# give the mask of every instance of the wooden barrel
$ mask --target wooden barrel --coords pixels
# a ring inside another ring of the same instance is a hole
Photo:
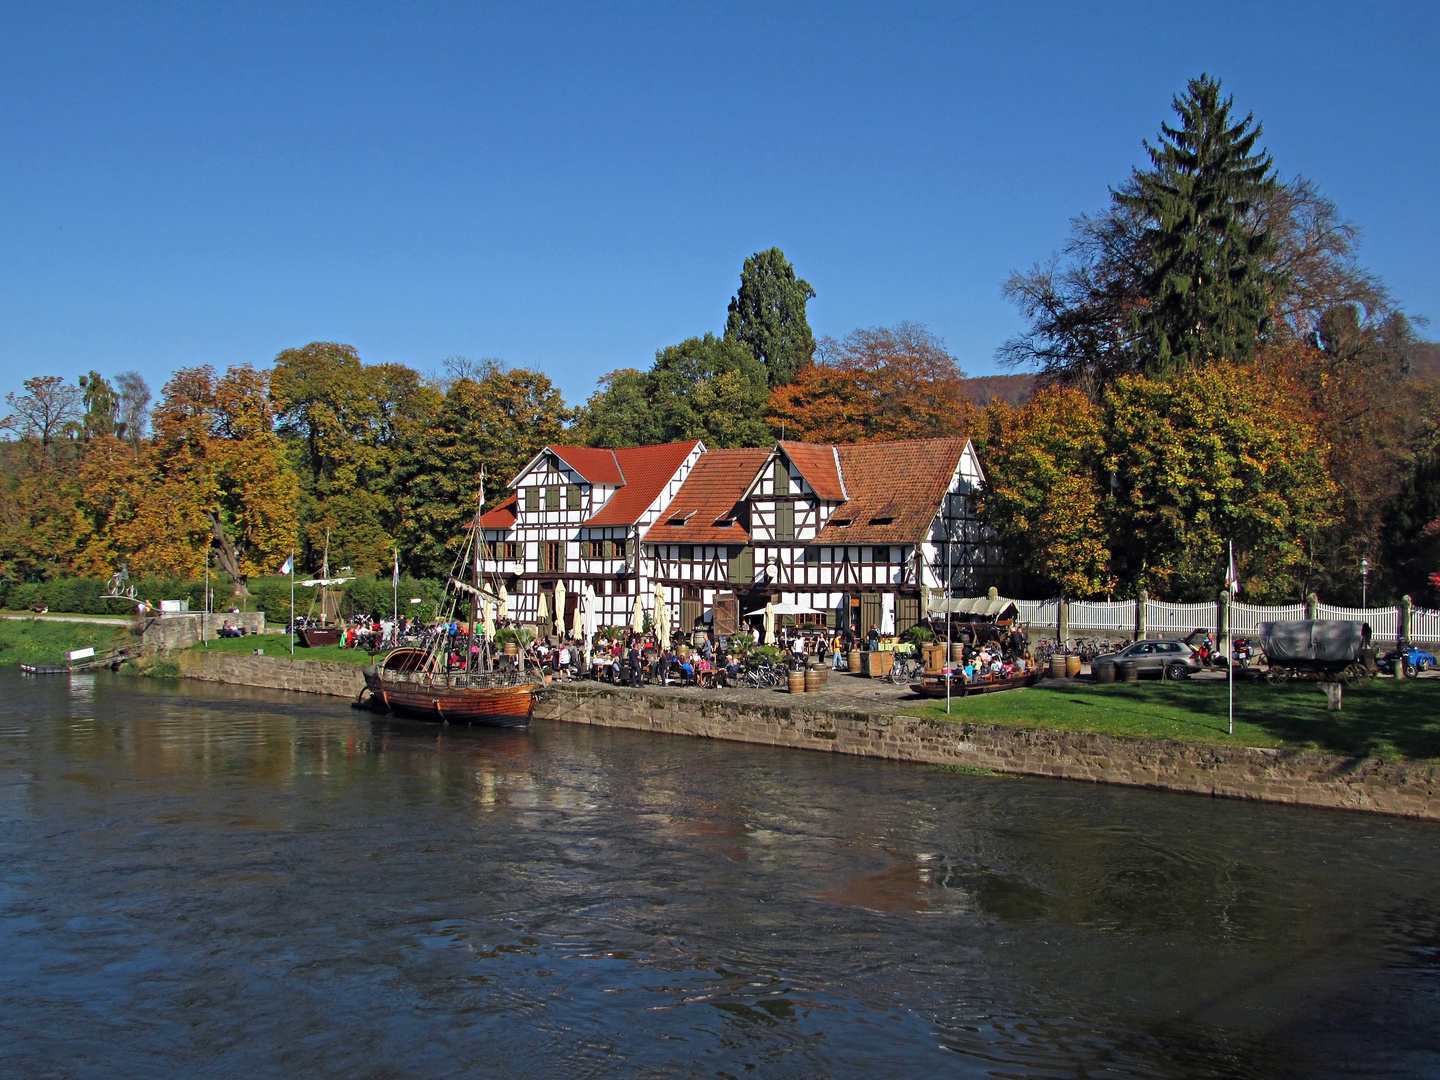
[[[1113,683],[1116,679],[1116,666],[1114,662],[1107,661],[1093,665],[1092,669],[1096,683]]]
[[[1137,662],[1133,661],[1121,661],[1116,665],[1119,681],[1124,682],[1138,682],[1139,678],[1139,666]]]
[[[1061,678],[1066,676],[1066,657],[1063,655],[1052,655],[1050,662],[1050,676],[1057,678]]]
[[[676,651],[677,655],[680,659],[688,659],[691,654],[691,647],[685,643],[678,646]]]
[[[1067,677],[1074,677],[1079,674],[1082,666],[1081,659],[1078,655],[1070,654],[1065,657],[1066,663],[1065,673]]]
[[[952,642],[950,652],[950,659],[952,663],[957,665],[963,662],[964,654],[965,644],[960,642]]]
[[[849,673],[854,674],[860,674],[861,670],[861,651],[857,649],[851,649],[848,654],[847,659],[847,665]]]
[[[803,673],[803,688],[805,692],[819,692],[824,686],[824,673],[822,669],[810,668]]]
[[[807,687],[806,674],[802,671],[791,671],[788,676],[788,689],[791,694],[805,693]]]
[[[519,651],[517,642],[507,642],[503,647],[504,655],[512,657],[517,656]]]

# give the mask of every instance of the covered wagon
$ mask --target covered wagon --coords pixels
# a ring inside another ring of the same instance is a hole
[[[1319,619],[1267,622],[1261,623],[1259,641],[1273,677],[1308,678],[1339,680],[1374,676],[1377,670],[1375,652],[1371,645],[1371,629],[1367,622]]]

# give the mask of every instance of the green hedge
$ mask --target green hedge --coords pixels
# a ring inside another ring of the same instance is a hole
[[[341,604],[341,615],[347,617],[357,614],[390,618],[394,605],[395,597],[390,576],[377,577],[358,577],[343,585]],[[416,579],[402,575],[398,591],[399,615],[429,619],[433,617],[435,602],[442,598],[443,583],[432,579]],[[297,594],[296,604],[303,612],[308,604],[308,596],[303,605]],[[423,599],[421,604],[409,604],[410,599],[417,597]]]
[[[27,610],[36,606],[43,606],[56,613],[115,615],[132,614],[135,606],[127,601],[102,598],[108,587],[108,579],[59,578],[37,583],[5,583],[0,588],[0,607],[13,610]],[[146,579],[135,581],[137,596],[157,605],[160,600],[189,599],[191,610],[204,610],[205,581]],[[211,579],[217,606],[225,606],[231,591],[230,581],[226,579]]]

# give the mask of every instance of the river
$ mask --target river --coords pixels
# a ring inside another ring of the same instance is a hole
[[[1440,1075],[1439,824],[1031,779],[960,775],[912,765],[540,721],[528,732],[461,729],[376,718],[333,698],[111,675],[32,678],[1,670],[0,691],[0,1073],[44,1077],[427,1077],[1267,1077]]]

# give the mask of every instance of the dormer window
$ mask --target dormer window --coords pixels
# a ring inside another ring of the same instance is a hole
[[[853,523],[853,519],[843,518],[832,518],[830,524],[838,528],[849,528]]]
[[[667,524],[673,527],[682,527],[688,524],[690,520],[694,515],[696,511],[692,511],[683,515],[678,514],[673,516],[668,519]]]
[[[884,517],[875,517],[870,519],[868,523],[871,525],[892,525],[895,519],[889,515]]]

